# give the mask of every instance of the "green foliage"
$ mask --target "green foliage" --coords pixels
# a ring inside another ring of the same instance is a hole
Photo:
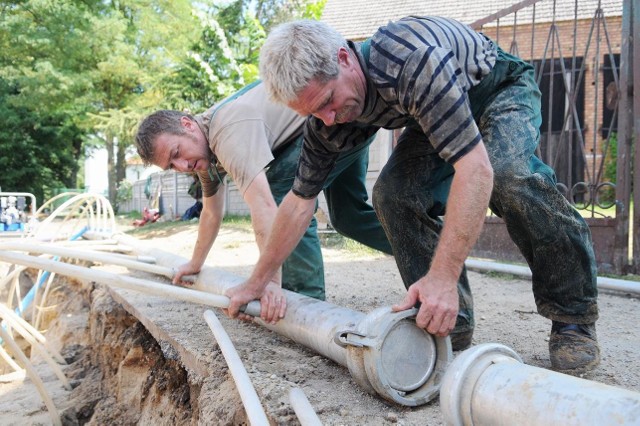
[[[606,152],[604,168],[604,181],[612,182],[616,183],[617,163],[617,148],[618,144],[617,137],[617,133],[612,133],[608,143],[608,147],[606,148]]]
[[[39,197],[48,197],[54,187],[77,187],[77,175],[86,147],[106,147],[109,154],[109,197],[115,206],[117,195],[116,183],[124,178],[126,152],[132,146],[135,127],[142,117],[159,108],[187,109],[200,112],[258,77],[258,53],[266,35],[265,29],[283,20],[305,16],[319,16],[322,2],[303,0],[235,0],[224,5],[187,0],[0,0],[0,165],[3,171],[0,181],[3,190],[32,192]]]
[[[256,16],[267,32],[274,26],[284,22],[299,19],[320,19],[325,6],[326,0],[255,0],[256,10]]]
[[[133,184],[127,180],[121,180],[117,187],[117,200],[118,204],[131,200],[133,195]]]
[[[191,47],[173,73],[166,76],[164,84],[169,108],[181,110],[185,109],[195,113],[202,112],[219,100],[229,95],[258,78],[258,54],[266,35],[262,26],[258,20],[242,7],[242,2],[238,1],[223,7],[213,6],[205,11],[200,10],[195,13],[200,23],[201,31],[200,37]]]
[[[617,146],[618,148],[617,133],[612,133],[607,144],[605,144],[605,153],[603,175],[602,182],[610,182],[615,184],[617,179]],[[615,200],[615,189],[608,186],[602,189],[598,195],[598,200],[600,204],[611,205]]]
[[[6,80],[0,78],[0,144],[3,153],[0,157],[0,169],[3,173],[0,177],[0,185],[3,191],[31,192],[40,200],[50,197],[52,189],[61,186],[72,186],[77,164],[75,160],[80,143],[78,137],[79,131],[73,124],[65,121],[65,117],[54,114],[40,113],[24,106],[16,105],[12,103],[16,96],[17,88],[8,84]]]
[[[307,4],[304,10],[302,17],[306,19],[310,19],[319,20],[321,17],[327,0],[321,0],[308,3]]]

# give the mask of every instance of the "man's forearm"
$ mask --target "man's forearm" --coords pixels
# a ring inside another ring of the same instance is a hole
[[[204,263],[208,254],[216,239],[220,228],[223,216],[223,205],[224,201],[223,197],[224,189],[222,186],[214,196],[203,199],[203,209],[200,216],[198,230],[198,234],[191,259],[192,264],[200,268]]]
[[[295,248],[306,230],[313,215],[316,202],[315,198],[310,200],[303,199],[289,192],[279,207],[264,248],[261,252],[260,258],[249,280],[250,285],[263,288],[277,273],[282,264]]]
[[[274,201],[273,205],[265,205],[257,209],[251,208],[252,223],[256,240],[260,254],[265,253],[269,235],[271,234],[276,215],[278,211]],[[271,279],[279,284],[281,281],[281,268],[278,268]]]

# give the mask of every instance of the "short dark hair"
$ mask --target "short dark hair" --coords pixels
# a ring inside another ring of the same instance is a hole
[[[164,133],[179,135],[187,133],[180,121],[181,117],[186,117],[193,121],[194,119],[190,114],[173,110],[158,110],[145,118],[140,124],[136,133],[135,140],[138,153],[145,166],[153,164],[154,148],[154,143],[157,137]]]

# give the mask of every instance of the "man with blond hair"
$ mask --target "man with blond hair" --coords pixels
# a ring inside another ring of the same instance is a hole
[[[600,359],[594,324],[598,317],[595,261],[590,231],[584,220],[557,189],[554,171],[535,156],[541,121],[540,94],[530,65],[498,48],[491,39],[454,20],[438,17],[408,17],[379,28],[371,38],[358,44],[347,40],[324,23],[312,21],[289,22],[273,30],[261,50],[260,71],[270,96],[305,116],[309,116],[295,182],[279,208],[271,234],[249,280],[226,293],[232,298],[228,313],[235,317],[239,306],[261,296],[264,286],[297,240],[313,212],[313,203],[340,153],[358,146],[380,128],[404,128],[394,151],[374,186],[373,204],[392,246],[408,294],[394,309],[403,310],[419,305],[416,324],[437,336],[453,335],[454,349],[469,346],[474,327],[472,299],[464,263],[480,233],[488,207],[504,220],[510,235],[532,269],[533,290],[539,313],[552,320],[549,346],[552,369],[575,374],[594,369]]]

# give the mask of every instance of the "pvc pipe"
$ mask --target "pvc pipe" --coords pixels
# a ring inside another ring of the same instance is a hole
[[[524,364],[512,349],[498,344],[481,344],[463,352],[454,361],[444,375],[440,396],[440,404],[445,423],[449,425],[460,425],[491,426],[500,425],[543,426],[556,424],[581,426],[620,425],[637,425],[640,418],[640,393],[635,392]]]
[[[15,362],[0,344],[0,357],[1,357],[9,364],[11,368],[13,368],[15,372],[24,372],[24,370],[17,364]]]
[[[227,363],[230,372],[235,382],[249,420],[250,425],[269,425],[269,421],[266,415],[255,390],[251,382],[247,372],[230,339],[219,320],[211,310],[204,311],[204,317],[206,321],[213,333],[220,349]]]
[[[2,318],[14,329],[42,356],[45,361],[51,368],[67,390],[71,390],[71,387],[66,377],[59,366],[54,360],[42,344],[41,344],[23,327],[14,319],[12,315],[14,313],[0,305],[0,318]]]
[[[140,292],[157,296],[162,296],[220,308],[228,308],[229,298],[201,291],[159,283],[153,281],[130,277],[98,270],[86,268],[32,256],[3,251],[0,254],[0,260],[7,262],[41,269],[57,273],[62,275],[75,277],[116,287]],[[248,304],[244,312],[253,316],[258,316],[260,312],[259,302],[253,302]]]
[[[0,326],[0,336],[9,347],[15,358],[23,364],[28,375],[36,387],[36,388],[48,410],[52,423],[57,426],[62,424],[56,406],[45,388],[44,384],[38,375],[34,367],[9,334]]]
[[[67,363],[59,352],[49,346],[46,338],[35,328],[21,317],[12,312],[10,308],[6,307],[2,304],[0,304],[0,311],[5,311],[32,336],[39,342],[44,345],[47,349],[52,355],[55,360],[60,364],[66,365]]]
[[[17,267],[12,271],[0,281],[0,288],[4,288],[10,280],[14,280],[9,291],[8,296],[7,305],[11,305],[11,302],[14,295],[14,291],[16,287],[15,280],[17,280],[20,273],[26,268],[22,267]]]
[[[139,262],[118,256],[99,252],[85,250],[81,251],[76,249],[51,245],[19,242],[9,242],[5,243],[0,243],[0,250],[22,251],[25,252],[55,255],[61,257],[70,258],[116,265],[164,276],[172,279],[176,272],[173,268],[169,268],[153,264]]]
[[[40,288],[49,275],[51,271],[47,271],[40,276],[38,280],[29,290],[27,294],[20,303],[16,310],[17,313],[22,314],[30,305],[35,299],[37,293]],[[87,228],[85,227],[78,232],[68,240],[73,241],[81,237]],[[54,260],[58,260],[57,258]]]
[[[345,328],[348,323],[354,326],[365,318],[365,314],[284,290],[287,298],[287,310],[286,317],[278,321],[275,325],[267,324],[256,318],[262,325],[308,347],[342,365],[346,367],[348,355],[345,347],[331,344],[336,333]],[[193,288],[201,289],[205,294],[223,294],[227,289],[241,284],[244,280],[240,277],[222,270],[203,267],[197,278]],[[142,250],[143,254],[150,255],[156,258],[158,264],[174,267],[187,263],[186,259],[160,250],[144,247],[132,237],[118,234],[115,239],[134,248],[134,250]],[[0,253],[1,258],[5,253]]]
[[[97,194],[91,194],[84,193],[75,195],[73,198],[67,200],[38,225],[37,229],[29,234],[37,238],[41,236],[43,228],[52,223],[55,218],[62,215],[67,209],[69,210],[63,220],[63,224],[69,220],[74,213],[74,209],[86,205],[82,212],[88,215],[89,229],[103,231],[109,228],[113,233],[116,229],[115,218],[112,207],[105,197]],[[52,199],[42,206],[40,210],[44,209],[44,207],[54,200]],[[94,213],[93,208],[95,203],[99,211]],[[62,228],[62,225],[57,225],[56,229]]]
[[[45,304],[54,280],[55,278],[55,274],[50,274],[48,278],[45,286],[39,301],[33,303],[32,316],[31,321],[32,319],[35,329],[39,328],[41,323],[42,314],[45,308]]]
[[[289,397],[291,404],[298,419],[302,426],[322,426],[321,422],[302,389],[295,387],[297,388],[290,388]]]
[[[529,278],[533,276],[529,267],[523,266],[513,265],[475,259],[467,259],[465,264],[470,270],[485,271],[491,271],[505,273]],[[598,289],[617,291],[640,294],[640,282],[627,280],[609,278],[607,277],[597,277],[597,285]]]
[[[56,245],[65,246],[75,246],[73,247],[88,246],[93,249],[93,246],[103,246],[116,245],[120,244],[115,240],[111,239],[102,239],[98,240],[92,239],[86,239],[88,234],[89,235],[93,234],[92,231],[87,231],[83,236],[83,240],[68,241],[64,240],[60,241],[56,241]]]

